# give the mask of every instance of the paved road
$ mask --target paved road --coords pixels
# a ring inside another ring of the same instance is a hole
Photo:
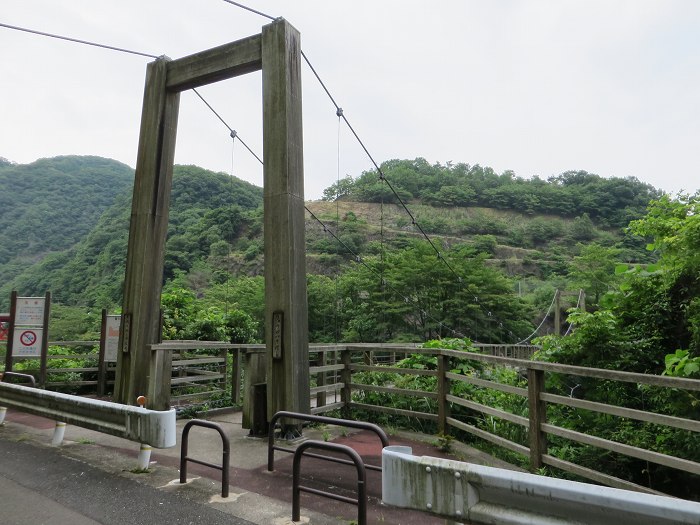
[[[4,525],[148,525],[161,524],[252,525],[250,522],[167,492],[95,468],[85,463],[62,455],[55,450],[39,447],[26,442],[11,441],[0,437],[0,522]]]

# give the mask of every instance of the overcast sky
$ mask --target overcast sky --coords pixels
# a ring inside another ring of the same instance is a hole
[[[634,177],[670,192],[700,189],[700,2],[692,0],[514,1],[242,0],[247,5],[274,16],[283,16],[301,32],[302,48],[378,163],[388,159],[424,157],[430,162],[482,164],[500,172],[512,170],[521,177],[547,177],[578,168],[603,176]],[[69,43],[0,27],[0,156],[19,163],[64,154],[99,155],[135,165],[146,63],[153,59]],[[177,58],[260,32],[269,20],[220,0],[0,0],[0,22],[173,58]],[[306,198],[315,199],[340,176],[357,176],[372,165],[345,127],[339,128],[335,109],[307,66],[303,66],[304,141]],[[239,143],[232,148],[229,132],[193,93],[182,93],[176,162],[228,173],[262,186],[262,169]],[[258,72],[200,89],[200,92],[258,155],[262,156],[261,77]]]

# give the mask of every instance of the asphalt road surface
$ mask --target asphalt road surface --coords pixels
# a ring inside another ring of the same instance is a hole
[[[62,455],[57,450],[39,447],[26,442],[11,441],[0,437],[0,522],[4,525],[144,525],[164,524],[253,525],[249,522],[173,494],[100,470],[85,463]]]

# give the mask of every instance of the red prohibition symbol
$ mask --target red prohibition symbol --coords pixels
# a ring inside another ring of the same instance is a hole
[[[26,346],[31,346],[36,342],[37,338],[36,333],[28,330],[29,331],[24,331],[20,336],[20,340],[23,345]]]

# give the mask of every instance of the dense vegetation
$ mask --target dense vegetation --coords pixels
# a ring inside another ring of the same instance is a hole
[[[550,335],[535,340],[543,346],[536,359],[581,366],[700,379],[700,202],[700,194],[679,196],[675,199],[665,196],[651,203],[646,216],[631,223],[630,231],[649,239],[647,249],[657,254],[658,262],[654,264],[614,264],[614,253],[592,244],[578,260],[589,260],[579,268],[588,268],[593,261],[605,262],[595,274],[616,286],[606,286],[591,311],[572,310],[568,317],[574,329],[565,337]],[[700,463],[700,442],[696,433],[670,427],[550,403],[547,414],[548,423],[589,435]],[[700,420],[700,400],[696,392],[618,382],[564,374],[550,374],[547,383],[548,393],[661,414]],[[697,476],[649,462],[550,436],[548,453],[558,458],[676,496],[697,500],[700,496]],[[453,381],[451,393],[478,403],[524,417],[528,415],[527,401],[519,396]],[[525,446],[529,445],[527,431],[519,425],[454,405],[450,416]],[[366,372],[355,376],[354,382],[401,389],[436,392],[436,378],[392,373]],[[432,399],[387,392],[364,391],[356,396],[359,402],[386,407],[436,413],[438,408]],[[487,367],[477,362],[465,363],[453,372],[523,388],[528,384],[517,370],[504,367]],[[398,368],[437,369],[437,358],[416,354],[397,363]],[[427,346],[473,351],[467,339],[431,341]],[[429,433],[436,432],[435,424],[404,417],[402,423]],[[386,424],[398,424],[396,417],[364,411],[360,416]],[[473,436],[455,430],[461,440],[474,441]],[[506,452],[506,458],[517,463],[522,458]],[[490,450],[502,455],[503,450]]]
[[[4,159],[0,164],[0,257],[0,284],[6,284],[22,272],[28,266],[48,256],[62,252],[76,245],[90,232],[105,210],[114,205],[115,197],[132,186],[133,172],[128,166],[112,160],[95,157],[64,156],[51,159],[41,159],[29,165],[15,165]],[[2,303],[7,301],[8,288],[2,287]]]
[[[679,196],[675,199],[665,196],[651,204],[645,217],[631,223],[630,230],[649,239],[648,250],[658,253],[658,263],[653,265],[618,265],[615,271],[620,279],[619,287],[606,293],[601,299],[598,309],[592,312],[572,312],[570,318],[575,328],[569,337],[546,336],[538,341],[544,345],[540,358],[570,364],[654,374],[663,374],[700,379],[700,194]],[[563,379],[547,387],[552,391],[593,401],[610,402],[626,407],[698,420],[700,416],[700,398],[691,391],[617,384],[577,377]],[[690,432],[632,420],[620,420],[578,409],[574,417],[568,414],[566,427],[608,439],[700,462],[700,445],[697,435]],[[700,498],[697,477],[643,461],[611,454],[601,455],[595,448],[586,446],[572,447],[554,438],[554,451],[559,457],[589,466],[641,484],[692,499]],[[554,418],[564,419],[565,414],[552,414]]]

